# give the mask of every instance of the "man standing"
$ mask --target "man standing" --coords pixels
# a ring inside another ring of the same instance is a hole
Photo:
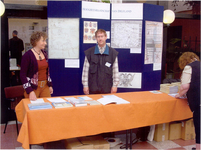
[[[83,89],[84,94],[99,94],[112,93],[116,93],[117,91],[117,86],[119,82],[119,78],[118,61],[117,57],[118,53],[116,50],[106,45],[107,36],[106,31],[102,29],[98,29],[95,33],[95,36],[98,44],[96,46],[92,47],[85,51],[85,58],[82,75],[82,83],[84,88]]]
[[[23,41],[19,38],[17,37],[18,33],[15,29],[12,34],[13,36],[14,37],[9,40],[9,50],[11,53],[11,58],[16,58],[17,62],[17,66],[20,66],[21,65],[22,51],[24,50],[24,46]]]

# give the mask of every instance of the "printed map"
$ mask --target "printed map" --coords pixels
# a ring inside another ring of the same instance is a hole
[[[142,27],[142,21],[120,21],[112,20],[111,25],[111,47],[116,48],[137,48],[141,49],[141,45]]]
[[[48,44],[49,52],[49,58],[63,59],[70,58],[79,58],[79,19],[73,18],[68,19],[52,18],[48,18],[48,40],[49,46]]]

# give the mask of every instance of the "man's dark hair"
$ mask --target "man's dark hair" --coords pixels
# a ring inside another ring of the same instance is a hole
[[[13,34],[18,35],[18,31],[14,30],[13,33]]]

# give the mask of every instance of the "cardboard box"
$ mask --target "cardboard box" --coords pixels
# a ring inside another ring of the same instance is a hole
[[[159,141],[164,141],[168,140],[169,130],[169,123],[162,123],[164,124],[159,124],[155,126],[154,141],[161,142]]]
[[[106,140],[101,136],[89,136],[85,137],[82,137],[78,139],[83,143],[88,143],[93,145],[93,149],[110,149],[110,145],[107,140]]]
[[[65,145],[66,149],[93,149],[93,145],[90,143],[84,143],[80,142],[78,138],[71,138],[73,139],[69,139],[65,140]]]
[[[66,149],[110,149],[110,144],[101,136],[88,136],[86,137],[82,137],[70,139],[65,140],[65,145]]]
[[[178,91],[179,91],[181,86],[181,82],[174,82],[172,83],[171,84],[171,85],[175,85],[178,86]]]
[[[178,91],[178,85],[172,84],[160,84],[160,91],[164,93],[171,94],[179,92]]]
[[[169,140],[171,140],[180,139],[181,137],[181,127],[182,123],[180,122],[178,123],[170,123],[169,126]]]
[[[184,140],[190,140],[195,139],[195,131],[194,126],[193,119],[189,119],[191,120],[183,121],[182,120],[181,131],[181,138]]]

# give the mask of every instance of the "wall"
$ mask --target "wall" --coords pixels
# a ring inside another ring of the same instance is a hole
[[[7,9],[7,7],[4,14],[1,18],[1,123],[5,123],[6,119],[6,116],[7,118],[8,114],[6,114],[6,109],[5,105],[6,103],[4,91],[4,88],[10,86],[9,75],[10,75],[9,68],[9,62],[8,43],[9,36],[8,27],[8,18],[23,18],[36,19],[34,18],[43,19],[47,19],[47,9],[45,6],[43,9],[37,10],[32,10],[32,8],[30,6],[28,10],[22,8],[24,7],[22,6],[21,10],[13,9]]]
[[[18,37],[23,40],[24,44],[24,48],[25,48],[22,54],[23,54],[31,48],[32,48],[31,43],[30,45],[30,40],[31,34],[35,31],[42,31],[47,33],[47,19],[28,19],[14,18],[10,18],[8,19],[9,29],[9,39],[12,38],[12,34],[13,30],[17,30],[18,32]]]
[[[182,26],[182,39],[189,40],[190,40],[190,37],[192,41],[191,42],[191,47],[194,51],[195,49],[195,42],[197,36],[197,38],[198,43],[196,45],[196,51],[199,51],[200,53],[200,48],[199,44],[200,46],[199,40],[200,42],[200,20],[186,19],[175,19],[175,21],[170,25],[173,26]],[[184,43],[182,41],[182,48]]]

